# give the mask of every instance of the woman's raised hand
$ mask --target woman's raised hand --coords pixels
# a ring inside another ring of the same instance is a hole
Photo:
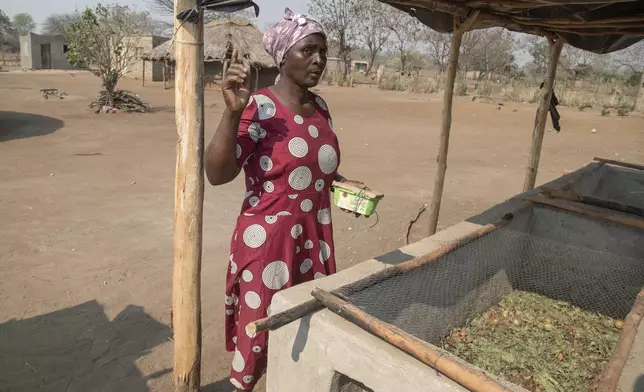
[[[232,54],[230,64],[223,78],[222,87],[222,92],[225,103],[229,111],[236,113],[241,113],[249,102],[250,94],[250,66],[247,58],[240,61],[237,49],[235,49]]]

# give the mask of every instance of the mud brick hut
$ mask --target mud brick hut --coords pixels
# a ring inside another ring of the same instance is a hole
[[[251,64],[251,86],[255,90],[272,85],[279,72],[272,58],[266,53],[262,41],[263,36],[260,30],[248,21],[233,19],[222,21],[214,21],[204,25],[204,78],[205,84],[209,85],[218,83],[226,69],[233,50],[237,49],[240,54],[248,58]],[[142,55],[143,61],[163,62],[168,64],[168,69],[172,72],[176,60],[173,42],[169,41]],[[164,79],[173,79],[173,75],[166,75]]]

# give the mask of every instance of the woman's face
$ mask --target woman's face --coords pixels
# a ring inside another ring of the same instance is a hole
[[[309,88],[316,86],[318,83],[326,66],[327,60],[327,46],[325,37],[320,34],[314,34],[304,38],[296,43],[286,54],[280,72],[293,81],[299,86]]]

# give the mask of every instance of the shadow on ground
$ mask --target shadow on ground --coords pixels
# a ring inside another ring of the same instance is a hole
[[[230,382],[227,378],[226,378],[200,388],[200,392],[231,392],[235,390],[235,388]]]
[[[29,113],[5,111],[0,111],[0,142],[46,135],[56,131],[64,126],[64,122],[56,118]]]
[[[23,392],[31,391],[100,392],[114,391],[133,392],[148,392],[147,380],[169,374],[172,369],[166,369],[145,377],[139,371],[136,365],[137,359],[149,353],[151,349],[167,341],[171,335],[170,328],[147,315],[142,307],[129,305],[111,321],[107,318],[101,305],[94,300],[73,307],[26,319],[9,321],[0,325],[0,391]]]
[[[633,392],[644,392],[644,375],[640,375],[637,379],[634,387]]]

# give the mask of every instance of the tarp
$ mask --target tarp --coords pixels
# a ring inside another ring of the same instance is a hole
[[[446,8],[465,7],[503,18],[502,23],[486,22],[488,24],[479,27],[504,27],[512,31],[534,34],[537,28],[556,35],[572,46],[588,51],[600,54],[609,53],[626,48],[644,39],[644,0],[628,1],[573,0],[521,1],[495,0],[487,2],[479,0],[443,1],[421,0],[379,0],[414,16],[422,23],[439,32],[449,33],[453,31],[453,14],[446,12]],[[563,20],[575,22],[607,22],[598,27],[553,25],[547,26],[536,26],[530,23],[547,24],[553,20],[560,24]],[[630,21],[618,22],[616,18],[629,18]],[[556,31],[564,29],[573,32],[564,32]],[[483,3],[495,5],[482,5]]]

